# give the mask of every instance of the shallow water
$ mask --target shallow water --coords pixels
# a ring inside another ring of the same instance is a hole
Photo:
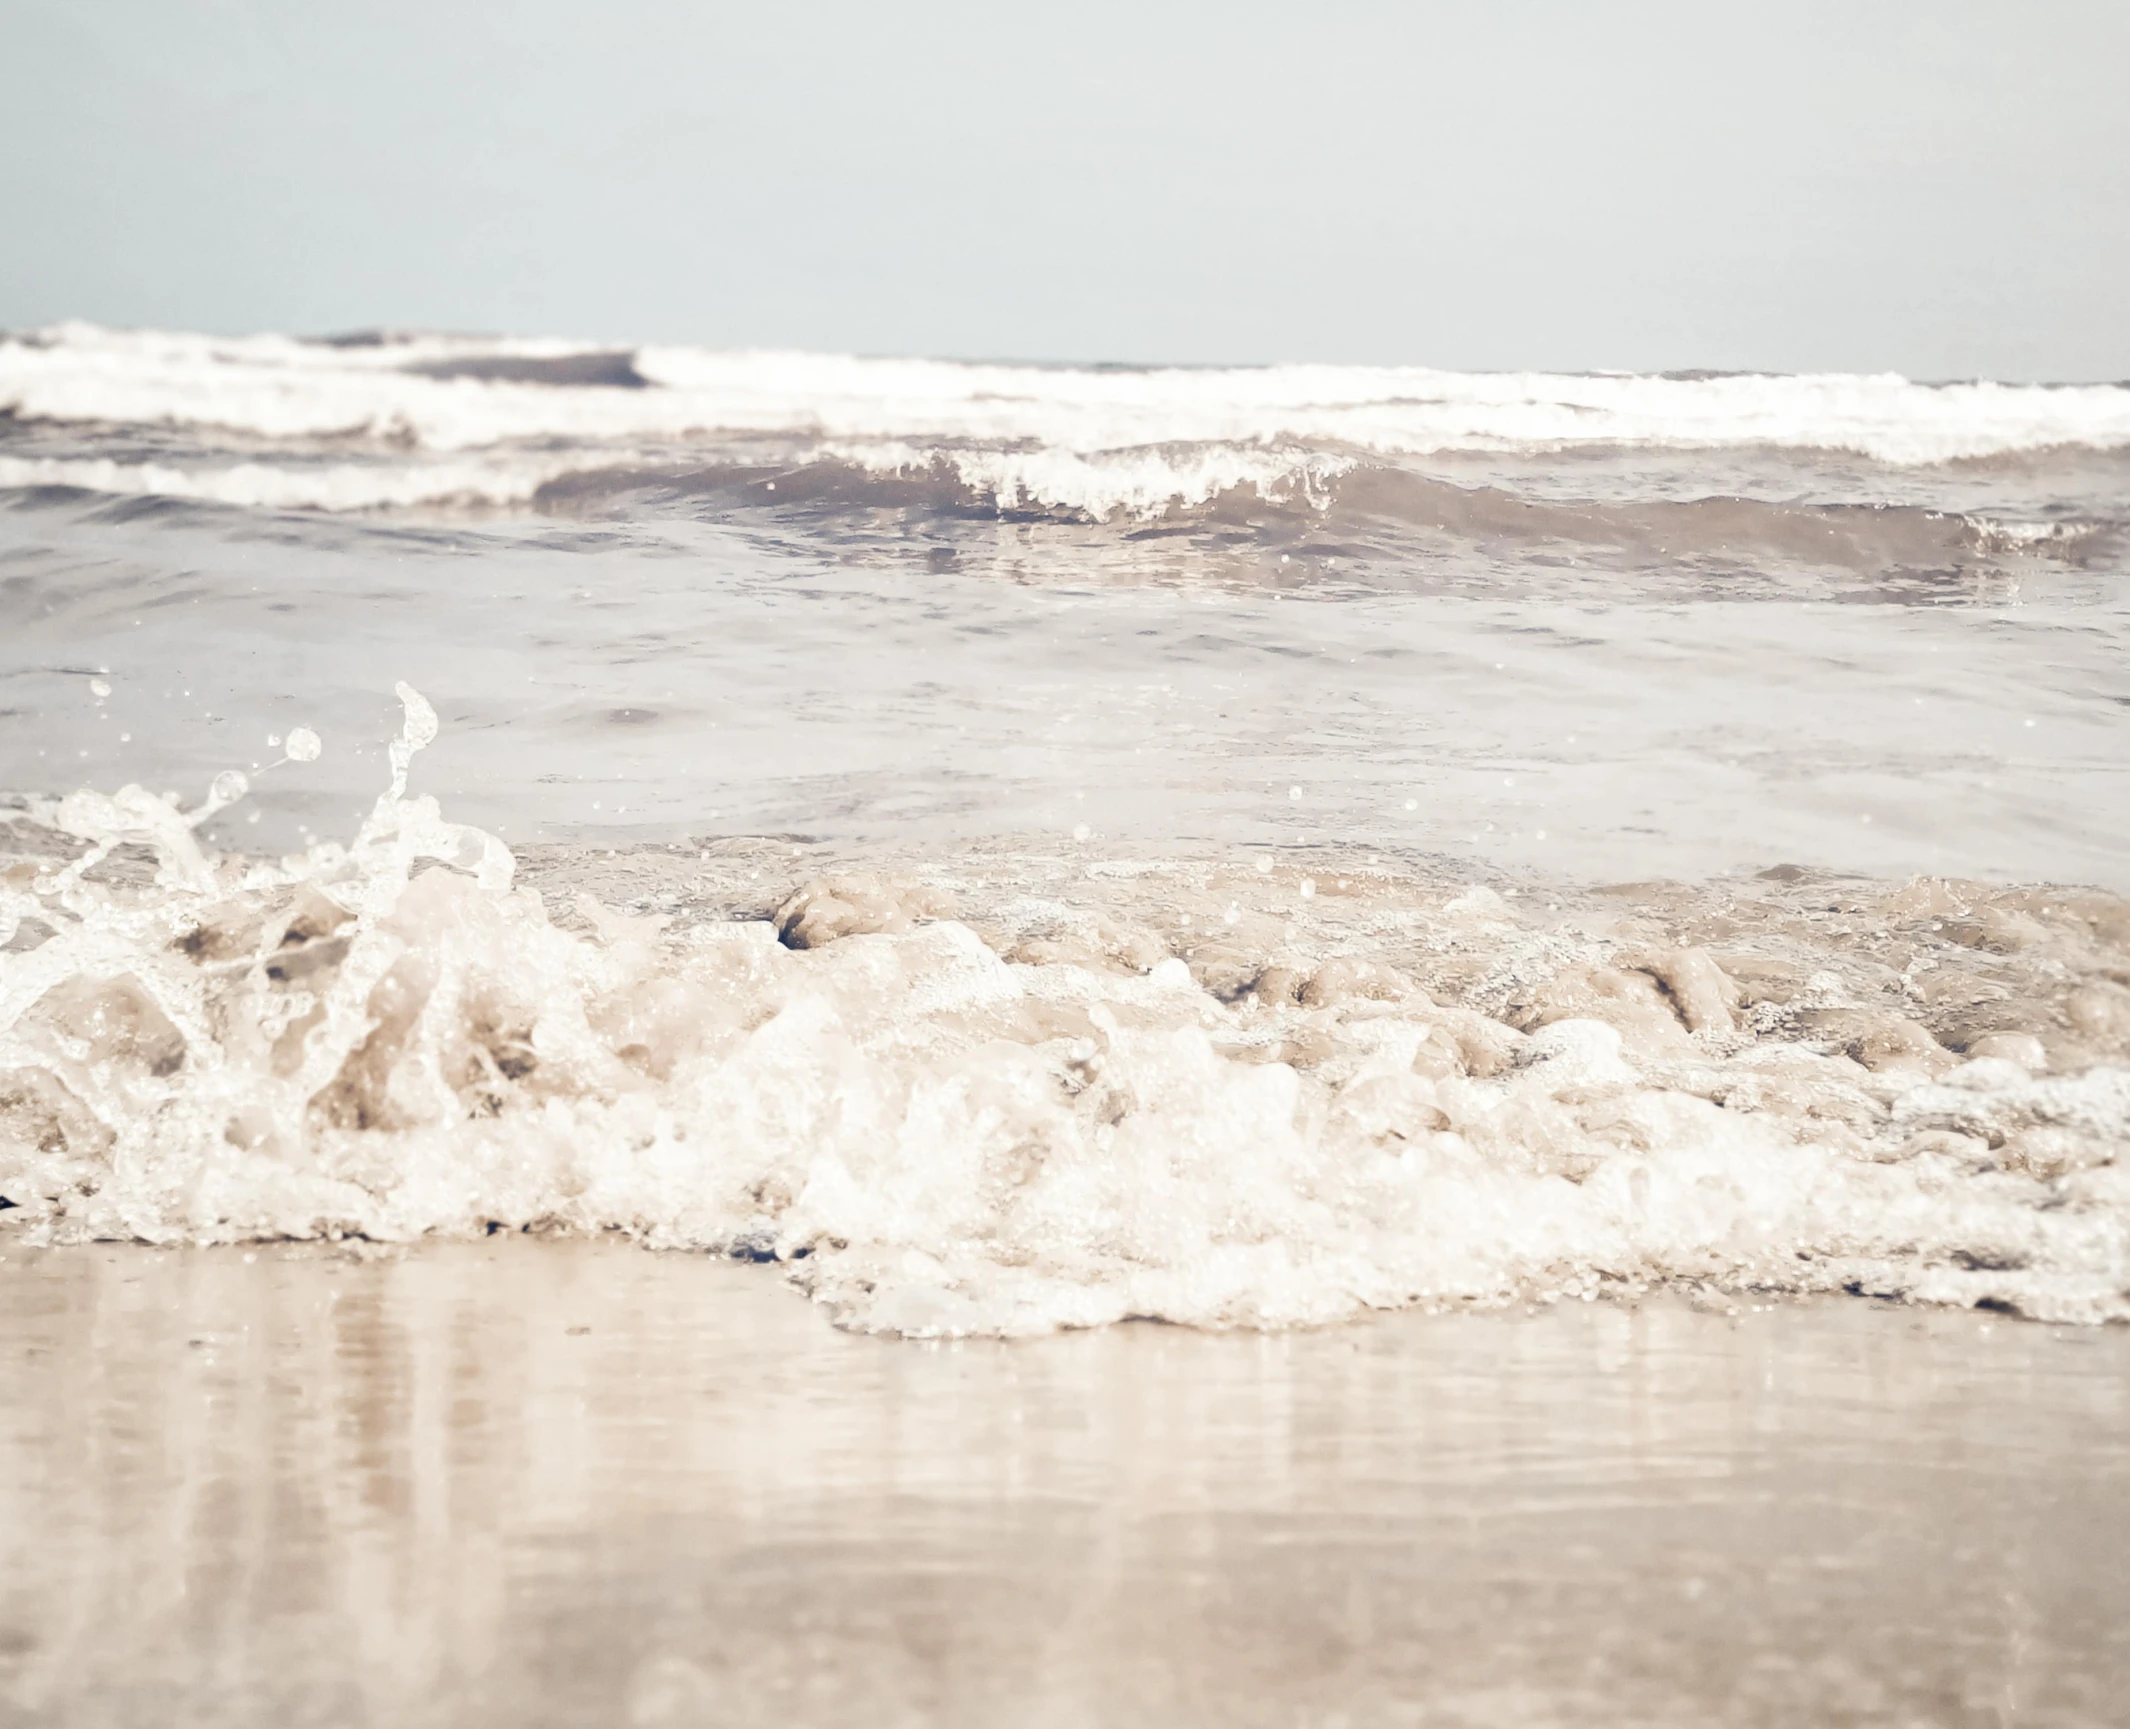
[[[1,790],[55,792],[131,778],[159,788],[270,760],[266,738],[309,723],[334,745],[321,762],[262,786],[249,845],[348,830],[379,786],[395,681],[411,679],[447,719],[424,787],[513,842],[795,832],[841,841],[958,840],[1077,827],[1158,843],[1314,838],[1413,848],[1584,881],[1805,865],[2128,885],[2130,389],[1913,386],[1896,379],[1543,377],[1328,368],[1086,371],[387,337],[333,344],[112,333],[76,326],[0,340]]]
[[[1890,876],[1914,871],[2130,886],[2129,590],[2086,573],[1988,576],[1939,600],[1637,592],[1629,579],[1576,591],[1411,594],[1246,586],[1212,577],[1090,588],[1063,554],[1056,577],[1029,584],[978,567],[848,563],[810,531],[774,538],[713,524],[665,545],[634,536],[255,520],[221,511],[135,517],[70,497],[26,500],[0,518],[8,613],[0,786],[52,792],[128,779],[178,788],[271,759],[267,738],[308,723],[333,746],[318,764],[262,782],[259,829],[224,831],[231,843],[291,845],[298,829],[344,834],[377,791],[397,679],[429,693],[448,724],[422,780],[455,814],[519,841],[795,832],[836,840],[951,839],[1074,828],[1162,842],[1341,840],[1426,850],[1583,880],[1716,873],[1791,861]],[[953,525],[959,538],[1014,538],[998,526]]]
[[[1641,1725],[2100,1725],[2118,1721],[2130,1657],[2120,1606],[2130,1588],[2130,1335],[1844,1303],[1721,1312],[1569,1303],[1537,1315],[1396,1317],[1359,1329],[1226,1337],[1144,1325],[1012,1345],[907,1346],[838,1333],[759,1270],[586,1243],[507,1240],[359,1259],[302,1249],[9,1251],[0,1266],[0,1341],[14,1394],[0,1408],[0,1716],[28,1725],[847,1723]]]
[[[1398,1304],[1496,1303],[1597,1288],[1852,1291],[2090,1321],[2130,1314],[2130,783],[2130,391],[1846,379],[1463,376],[1407,370],[1084,371],[403,337],[236,342],[68,327],[0,340],[1,787],[16,796],[0,863],[0,1239],[195,1241],[566,1227],[775,1258],[850,1325],[913,1333],[1021,1332],[1149,1314],[1210,1325],[1287,1325]]]

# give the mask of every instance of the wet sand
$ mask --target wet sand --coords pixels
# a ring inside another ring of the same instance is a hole
[[[0,1276],[0,1723],[75,1725],[1264,1724],[2096,1725],[2121,1722],[2130,1673],[2130,1328],[2074,1329],[1858,1301],[1705,1308],[1569,1303],[1536,1313],[1405,1315],[1323,1332],[1214,1335],[1141,1324],[1017,1343],[916,1344],[839,1333],[767,1269],[598,1242],[502,1238],[358,1256],[315,1247],[6,1249]]]

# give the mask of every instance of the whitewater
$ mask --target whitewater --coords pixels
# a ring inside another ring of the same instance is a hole
[[[711,446],[754,443],[884,476],[935,472],[1000,507],[1146,515],[1240,487],[1307,495],[1370,461],[1461,452],[1545,452],[1627,446],[1689,451],[1742,447],[1850,452],[1890,465],[1946,464],[2068,447],[2130,448],[2130,389],[1915,383],[1893,376],[1455,374],[1418,368],[1280,366],[1245,369],[1055,368],[662,347],[607,350],[568,344],[377,333],[310,342],[274,337],[227,339],[69,324],[0,341],[0,411],[23,421],[181,428],[231,441],[220,459],[11,453],[0,463],[0,485],[75,485],[270,506],[348,509],[443,500],[520,505],[573,476],[628,471],[654,478],[684,440],[694,469]],[[302,464],[246,459],[241,439],[384,444],[419,458]]]
[[[0,338],[0,792],[0,1243],[600,1234],[772,1263],[851,1328],[921,1336],[1033,1333],[1145,1316],[1219,1329],[1327,1323],[1364,1311],[1703,1291],[1848,1294],[2085,1322],[2130,1319],[2130,603],[2130,389],[1826,377],[1457,375],[1410,368],[1078,369],[395,334],[222,338],[63,326]]]

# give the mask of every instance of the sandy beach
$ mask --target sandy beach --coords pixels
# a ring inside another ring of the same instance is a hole
[[[2130,1729],[2130,195],[2130,4],[1570,4],[767,5],[0,0],[0,1422],[0,1729]]]
[[[769,1269],[600,1241],[501,1238],[354,1254],[307,1244],[167,1251],[118,1244],[8,1253],[0,1269],[0,1722],[29,1725],[1282,1724],[2102,1725],[2116,1720],[2130,1677],[2130,1333],[1864,1302],[1568,1304],[1527,1312],[1395,1316],[1325,1331],[1218,1335],[1145,1323],[1029,1341],[926,1344],[843,1334]]]

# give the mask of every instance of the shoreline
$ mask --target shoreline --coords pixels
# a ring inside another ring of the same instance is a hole
[[[164,1250],[105,1244],[0,1261],[0,1342],[19,1392],[0,1420],[0,1699],[28,1720],[108,1724],[869,1722],[1643,1724],[2106,1722],[2130,1677],[2130,1635],[2119,1615],[2130,1543],[2130,1333],[1825,1299],[1710,1314],[1675,1300],[1458,1315],[1395,1315],[1310,1331],[1218,1334],[1140,1323],[1019,1341],[896,1342],[844,1332],[758,1268],[595,1241],[502,1237],[359,1255],[300,1245]]]

